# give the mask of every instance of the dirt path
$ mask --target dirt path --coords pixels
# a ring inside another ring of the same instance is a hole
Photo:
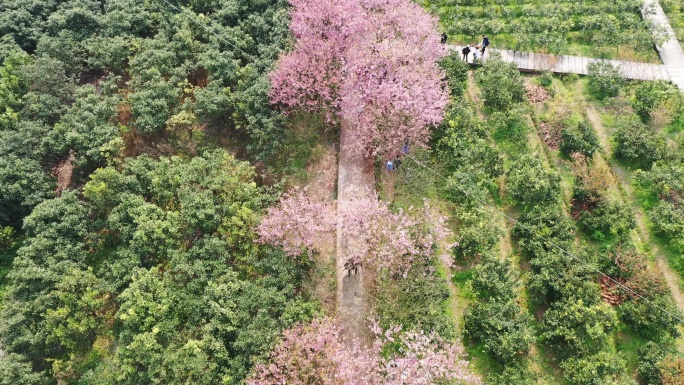
[[[656,262],[656,266],[660,271],[679,309],[684,312],[684,295],[682,292],[678,275],[672,271],[665,256],[657,245],[651,240],[649,232],[645,222],[645,214],[642,208],[638,205],[634,204],[635,200],[635,196],[628,176],[628,172],[619,165],[611,161],[605,161],[607,162],[620,185],[619,190],[625,195],[624,200],[631,203],[635,216],[637,226],[636,230],[638,237],[635,241],[649,245]],[[596,132],[603,147],[606,152],[606,157],[609,157],[612,151],[607,131],[602,122],[599,113],[592,107],[587,107],[586,111],[589,119]]]
[[[348,251],[356,246],[361,240],[357,238],[353,239],[343,237],[342,224],[342,217],[338,215],[336,265],[337,283],[337,318],[343,328],[345,341],[348,344],[357,339],[367,344],[370,343],[370,331],[367,326],[368,311],[366,294],[363,284],[364,268],[359,269],[357,274],[348,275],[344,268]],[[354,152],[352,144],[353,138],[350,122],[343,121],[341,130],[340,149],[338,168],[338,213],[350,208],[353,200],[370,196],[374,186],[373,159],[363,157]]]
[[[318,240],[316,248],[319,252],[314,256],[315,260],[314,268],[310,275],[310,285],[309,289],[321,303],[324,310],[329,314],[333,314],[336,308],[336,241],[334,237]],[[307,167],[307,179],[304,185],[309,196],[314,200],[327,202],[335,208],[336,203],[334,199],[338,176],[337,148],[333,145],[319,145],[322,149],[314,153],[321,153]]]

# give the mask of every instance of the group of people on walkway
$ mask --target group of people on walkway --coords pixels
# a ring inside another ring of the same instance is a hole
[[[473,62],[482,58],[485,53],[486,48],[488,47],[490,43],[488,38],[486,35],[482,35],[482,41],[478,44],[474,46],[469,45],[469,44],[462,48],[463,60],[468,62],[468,57],[471,52],[473,53]]]
[[[473,62],[482,58],[485,53],[486,48],[490,45],[489,40],[487,36],[483,34],[482,39],[480,43],[472,46],[469,44],[462,48],[463,60],[468,62],[468,57],[471,52],[473,53]],[[445,32],[441,34],[441,38],[440,40],[441,44],[447,44],[448,36]]]

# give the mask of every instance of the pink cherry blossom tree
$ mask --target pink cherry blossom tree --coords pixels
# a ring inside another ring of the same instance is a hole
[[[424,147],[428,134],[428,126],[439,123],[448,100],[448,94],[442,80],[443,73],[436,63],[448,53],[440,43],[435,19],[410,0],[289,0],[293,7],[290,28],[296,40],[294,50],[282,57],[271,75],[272,101],[287,108],[300,108],[325,114],[331,122],[347,119],[357,141],[353,146],[372,155],[393,153],[407,142]]]
[[[247,381],[247,385],[297,385],[310,384],[333,385],[402,385],[407,384],[418,385],[441,384],[455,381],[468,384],[481,384],[479,378],[470,372],[463,347],[459,344],[445,341],[433,333],[428,335],[420,332],[399,333],[401,328],[395,327],[383,332],[375,322],[373,328],[376,338],[373,344],[366,348],[356,343],[350,348],[345,346],[340,337],[341,329],[332,319],[327,318],[320,320],[314,320],[311,324],[298,326],[285,332],[281,341],[275,348],[271,354],[269,363],[257,365],[253,376]],[[381,350],[385,344],[397,341],[402,345],[402,357],[382,357]]]
[[[343,236],[363,239],[350,252],[349,258],[362,261],[364,265],[379,270],[384,270],[393,275],[399,275],[406,277],[410,268],[415,264],[427,264],[434,257],[438,244],[446,244],[446,240],[451,234],[445,224],[446,219],[433,213],[431,207],[425,202],[423,207],[419,209],[400,210],[394,213],[390,208],[387,203],[380,200],[376,195],[369,198],[356,199],[347,209],[340,212]],[[449,252],[452,245],[448,245],[447,250],[443,250],[440,256],[449,266],[453,262]]]
[[[332,202],[314,200],[308,196],[305,190],[297,188],[284,194],[277,206],[270,208],[257,229],[259,236],[258,242],[282,247],[287,254],[294,257],[299,256],[306,252],[310,255],[314,252],[316,247],[324,238],[333,236],[336,224],[335,210]]]
[[[343,237],[363,240],[355,243],[355,247],[350,249],[347,258],[363,262],[364,266],[386,271],[393,275],[405,276],[414,264],[426,264],[435,256],[436,244],[446,244],[446,240],[451,234],[445,224],[445,218],[435,214],[427,202],[419,209],[392,211],[386,202],[380,201],[376,195],[366,198],[354,200],[336,216],[332,203],[312,200],[304,190],[296,189],[284,196],[276,207],[270,208],[257,230],[260,242],[282,247],[288,255],[295,257],[307,252],[311,254],[325,237],[333,237],[339,221]],[[442,249],[441,257],[449,266],[452,261],[449,247]]]

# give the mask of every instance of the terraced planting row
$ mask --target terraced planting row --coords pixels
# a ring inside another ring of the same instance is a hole
[[[579,2],[542,0],[522,1],[518,0],[504,1],[476,0],[436,0],[423,2],[434,14],[438,15],[454,43],[470,43],[479,42],[482,34],[488,34],[494,47],[530,51],[577,55],[613,59],[653,62],[659,62],[658,56],[654,49],[654,39],[648,23],[641,19],[642,0],[628,0],[617,2],[605,0],[596,0]]]
[[[409,162],[396,175],[395,203],[431,186],[428,197],[450,213],[457,240],[452,295],[458,296],[450,307],[475,368],[485,378],[485,384],[545,384],[652,383],[684,374],[670,369],[682,363],[682,356],[677,351],[681,326],[673,316],[682,316],[677,307],[680,278],[672,274],[660,256],[665,252],[671,263],[682,257],[656,247],[649,234],[654,230],[630,192],[632,170],[623,180],[614,166],[636,169],[639,162],[628,160],[618,151],[625,148],[626,133],[614,116],[630,116],[633,111],[650,111],[654,123],[641,125],[673,147],[678,129],[676,117],[664,118],[660,99],[650,103],[646,96],[634,97],[639,89],[658,83],[618,83],[616,98],[597,92],[596,78],[582,79],[574,75],[558,78],[545,75],[523,79],[512,66],[492,59],[468,77],[461,63],[454,60],[447,68],[455,99],[433,141],[433,157],[421,159],[447,177],[424,179],[426,173]],[[606,116],[608,130],[597,127],[596,114]],[[649,106],[631,106],[633,100],[644,100]],[[647,301],[628,290],[648,295]],[[501,213],[518,220],[514,224]],[[626,147],[640,147],[635,142]]]

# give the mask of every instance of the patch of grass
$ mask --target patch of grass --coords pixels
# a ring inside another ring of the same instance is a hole
[[[537,344],[538,351],[536,364],[538,365],[545,377],[545,383],[549,384],[566,385],[568,384],[567,380],[564,378],[562,369],[560,368],[559,363],[549,346],[542,344]]]
[[[624,355],[627,363],[627,367],[630,371],[631,376],[636,378],[636,368],[640,361],[638,353],[638,350],[644,346],[649,340],[644,338],[629,327],[623,324],[623,326],[620,330],[616,332],[614,337],[616,350]]]
[[[467,283],[473,279],[474,269],[465,269],[453,272],[452,282],[461,289],[465,288]]]
[[[285,175],[290,175],[298,179],[306,179],[306,169],[310,162],[319,155],[322,148],[319,144],[324,143],[331,142],[337,139],[337,133],[333,132],[329,132],[324,117],[320,115],[302,112],[291,115],[288,120],[286,134],[282,144],[272,160],[268,164],[273,167],[276,174]]]
[[[485,351],[484,345],[482,342],[476,343],[469,341],[465,345],[466,352],[467,352],[471,359],[471,365],[475,372],[486,378],[491,375],[501,373],[503,370],[503,366],[495,359]]]

